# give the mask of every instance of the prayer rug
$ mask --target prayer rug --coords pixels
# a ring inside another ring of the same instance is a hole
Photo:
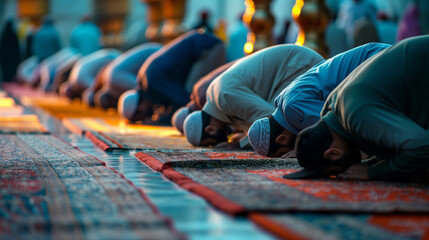
[[[36,107],[40,108],[48,113],[53,116],[60,119],[64,118],[91,117],[115,117],[119,118],[119,114],[114,110],[106,110],[98,108],[89,107],[79,101],[71,101],[67,98],[63,97],[59,97],[58,95],[51,93],[46,93],[37,89],[31,88],[27,86],[14,83],[5,83],[4,89],[17,99],[19,99],[22,104],[27,107]]]
[[[164,136],[178,136],[179,132],[174,128],[170,126],[157,126],[151,125],[133,124],[126,120],[121,118],[65,118],[62,123],[72,132],[80,134],[83,134],[88,131],[105,132],[103,133],[110,132],[122,134],[130,134],[135,133],[147,135]]]
[[[167,151],[209,151],[209,148],[203,148],[195,147],[188,143],[184,136],[176,135],[165,136],[163,130],[153,131],[151,134],[137,133],[129,133],[121,134],[123,133],[105,132],[86,131],[85,136],[98,146],[105,151],[122,150],[139,150],[154,151],[158,150]],[[168,129],[166,133],[170,132]]]
[[[136,157],[152,166],[156,170],[160,171],[166,176],[188,190],[200,195],[217,207],[231,214],[240,214],[252,212],[324,211],[347,212],[408,212],[429,213],[429,185],[416,183],[375,182],[368,181],[324,180],[293,180],[281,178],[284,175],[298,170],[299,166],[296,159],[256,159],[245,160],[217,159],[211,163],[204,157],[200,160],[191,157],[191,164],[164,164],[172,159],[168,154],[148,153],[138,153]]]
[[[42,133],[46,133],[48,132],[44,127],[39,121],[38,117],[35,115],[17,115],[7,116],[1,115],[0,118],[0,134],[26,133],[33,134]]]
[[[186,167],[213,168],[217,167],[221,168],[224,166],[247,164],[251,163],[253,167],[258,164],[265,165],[267,161],[284,161],[281,159],[276,159],[264,157],[251,151],[229,152],[214,152],[213,150],[209,152],[150,152],[152,153],[144,152],[139,152],[135,154],[136,157],[154,170],[159,171],[170,168],[179,167],[186,168]]]
[[[144,194],[115,170],[106,167],[104,163],[51,135],[0,135],[0,239],[157,239],[180,239],[184,237],[172,228],[171,221],[161,215]]]
[[[285,239],[312,239],[316,240],[323,239],[372,239],[376,240],[407,239],[429,239],[429,214],[414,215],[410,214],[334,214],[312,213],[291,213],[289,214],[250,214],[249,218],[263,228],[280,238]]]

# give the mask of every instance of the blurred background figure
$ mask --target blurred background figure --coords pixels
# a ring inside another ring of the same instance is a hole
[[[348,47],[351,48],[354,44],[354,40],[356,24],[357,21],[363,18],[368,20],[369,23],[375,23],[377,14],[376,9],[369,0],[343,0],[343,2],[341,3],[336,22],[339,28],[343,29],[346,32],[348,41]]]
[[[397,34],[396,41],[400,41],[406,38],[421,35],[422,33],[420,24],[419,19],[419,10],[415,2],[410,2],[406,9],[404,14],[400,21],[399,20],[398,30]]]
[[[36,56],[33,56],[26,59],[20,63],[17,70],[16,81],[22,83],[29,85],[32,85],[32,80],[37,77],[35,76],[37,67],[38,65],[38,60]]]
[[[35,32],[35,28],[33,24],[29,18],[24,18],[20,21],[17,33],[18,35],[18,39],[20,43],[20,50],[21,60],[24,60],[29,58],[34,55],[33,54],[32,42],[33,42]]]
[[[158,43],[145,43],[133,48],[122,54],[106,66],[98,80],[100,82],[95,82],[93,86],[84,93],[83,100],[86,103],[91,106],[94,105],[101,107],[105,109],[117,107],[118,100],[121,94],[126,91],[134,88],[137,84],[137,74],[143,63],[154,53],[160,49],[162,45]]]
[[[71,36],[70,42],[70,46],[75,49],[84,56],[96,51],[101,48],[101,32],[98,26],[94,24],[89,16],[85,16],[81,18],[81,23],[73,29]]]
[[[17,34],[14,28],[14,22],[11,18],[4,24],[3,31],[1,32],[0,47],[0,61],[2,72],[2,81],[8,82],[13,81],[16,73],[19,62],[19,58],[20,54],[19,44]]]
[[[79,59],[73,67],[66,82],[59,87],[59,91],[60,95],[65,96],[71,99],[77,98],[81,98],[84,91],[92,85],[96,76],[101,69],[120,55],[120,51],[113,49],[102,49]]]
[[[53,19],[49,16],[45,16],[43,20],[43,24],[37,31],[34,38],[33,45],[33,51],[39,62],[43,61],[57,52],[61,49],[61,44],[60,37],[56,29],[55,30]]]
[[[380,42],[378,34],[377,29],[374,23],[367,18],[361,18],[355,22],[353,41],[354,47],[355,47],[366,44],[366,43],[375,42]]]
[[[247,41],[247,38],[248,30],[243,21],[243,13],[241,13],[237,19],[229,29],[228,28],[227,34],[228,38],[227,45],[227,62],[232,61],[240,58],[244,56],[244,46]]]
[[[213,29],[209,23],[210,16],[210,12],[207,10],[202,10],[200,13],[200,18],[198,24],[191,28],[193,29],[204,28],[205,30],[209,32],[213,32]]]
[[[128,50],[139,45],[147,42],[148,41],[145,35],[146,33],[147,26],[146,21],[142,20],[139,20],[132,23],[126,33],[124,45],[121,49]]]

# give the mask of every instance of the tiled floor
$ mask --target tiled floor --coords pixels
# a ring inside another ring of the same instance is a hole
[[[132,151],[123,151],[107,153],[98,148],[87,139],[85,137],[69,133],[62,125],[60,121],[51,117],[40,111],[36,111],[42,123],[52,132],[83,151],[96,157],[105,162],[110,167],[114,168],[137,186],[142,189],[163,214],[171,218],[174,222],[175,227],[180,231],[188,235],[189,239],[202,239],[206,240],[215,239],[223,239],[244,240],[253,239],[258,240],[273,239],[273,237],[256,226],[245,217],[232,217],[222,213],[213,208],[201,198],[187,191],[182,189],[175,184],[164,177],[159,173],[154,171],[135,158]]]

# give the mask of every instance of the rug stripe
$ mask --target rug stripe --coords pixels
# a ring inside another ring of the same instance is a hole
[[[250,221],[251,220],[261,227],[277,237],[284,239],[305,240],[309,239],[295,232],[291,229],[290,230],[287,226],[277,223],[279,222],[272,221],[270,218],[266,217],[262,214],[250,214],[249,217]]]
[[[25,238],[30,235],[36,238],[45,238],[49,236],[60,239],[76,239],[89,238],[93,239],[116,238],[135,239],[139,238],[170,239],[184,239],[183,235],[172,228],[171,222],[159,212],[146,196],[121,174],[111,168],[107,168],[103,162],[71,146],[57,138],[47,135],[1,135],[0,140],[0,172],[0,190],[1,194],[0,203],[0,215],[2,219],[0,226],[0,238]],[[31,190],[39,181],[42,185],[35,191]],[[29,205],[24,206],[20,202],[25,200]],[[43,206],[47,206],[47,212],[43,213]],[[22,187],[29,188],[30,192],[24,191]],[[23,174],[26,170],[27,176]]]

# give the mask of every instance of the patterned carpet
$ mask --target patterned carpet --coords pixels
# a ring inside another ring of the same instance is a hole
[[[429,186],[425,184],[359,181],[329,180],[293,180],[283,179],[282,176],[297,170],[298,165],[295,159],[273,159],[269,160],[259,159],[235,159],[228,158],[209,161],[204,156],[200,161],[196,155],[188,157],[189,164],[185,164],[186,156],[176,165],[168,163],[174,156],[166,153],[162,154],[156,153],[137,153],[136,157],[161,172],[184,188],[200,195],[217,207],[232,214],[242,214],[252,212],[326,211],[337,212],[410,212],[429,213]],[[237,155],[233,153],[224,153],[225,155]]]
[[[101,132],[105,133],[109,132],[121,134],[138,134],[150,136],[178,136],[179,132],[175,128],[168,126],[162,126],[146,125],[131,123],[124,119],[118,117],[98,118],[88,118],[84,117],[82,118],[66,118],[62,120],[63,124],[72,132],[80,134],[83,134],[88,131]]]
[[[40,133],[46,133],[48,132],[39,121],[38,117],[35,115],[27,115],[9,116],[1,115],[0,118],[0,134],[26,133],[31,133],[35,134]]]
[[[429,239],[429,215],[395,214],[334,214],[312,213],[291,213],[289,214],[251,214],[250,217],[254,222],[282,239],[312,239],[316,240],[323,239],[369,239],[376,240]]]
[[[0,219],[0,239],[80,239],[84,238],[91,239],[181,239],[182,235],[173,230],[169,221],[158,212],[144,194],[117,172],[107,167],[101,162],[95,158],[50,135],[0,135]]]
[[[120,150],[134,150],[134,149],[150,151],[160,150],[161,149],[165,151],[204,151],[204,148],[197,148],[188,143],[184,137],[177,134],[168,136],[162,134],[162,131],[156,132],[151,135],[147,135],[143,133],[127,133],[99,132],[88,131],[84,134],[88,138],[98,146],[105,151]],[[207,148],[206,151],[210,151]]]

